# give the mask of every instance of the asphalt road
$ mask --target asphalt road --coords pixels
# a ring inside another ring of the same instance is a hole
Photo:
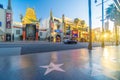
[[[14,43],[0,43],[0,48],[8,48],[21,47],[21,53],[22,55],[27,54],[35,53],[48,52],[54,51],[67,50],[74,49],[87,48],[88,47],[88,43],[84,43],[72,44],[68,44],[58,43],[54,43],[40,42],[26,42],[28,43],[24,42],[16,43],[12,42]],[[100,44],[98,44],[94,43],[93,46],[94,47],[100,46]]]

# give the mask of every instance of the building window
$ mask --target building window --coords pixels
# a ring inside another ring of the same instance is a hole
[[[20,35],[20,30],[16,30],[16,35]]]
[[[40,36],[42,36],[42,32],[40,32]]]

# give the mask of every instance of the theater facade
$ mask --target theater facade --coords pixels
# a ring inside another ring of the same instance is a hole
[[[39,35],[38,37],[39,28],[39,24],[40,26],[39,20],[37,20],[36,14],[34,9],[32,8],[27,8],[26,13],[24,16],[21,16],[22,30],[22,36],[23,40],[38,40],[38,39]]]

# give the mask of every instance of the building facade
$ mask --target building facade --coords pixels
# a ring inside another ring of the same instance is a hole
[[[14,35],[14,41],[17,41],[22,40],[22,23],[20,22],[13,22],[13,25],[12,32]]]
[[[76,19],[74,20],[64,16],[63,14],[61,18],[54,17],[52,14],[52,12],[50,12],[50,17],[42,21],[42,23],[41,27],[43,27],[47,29],[48,33],[49,34],[45,37],[49,39],[50,39],[51,36],[51,40],[55,42],[61,42],[64,38],[68,37],[66,38],[71,38],[77,40],[77,41],[81,41],[83,42],[88,41],[88,27],[85,22],[82,21],[84,20],[78,19],[77,18],[78,22],[77,21],[75,22]]]
[[[2,4],[1,6],[0,4],[0,41],[12,41],[13,39],[12,26],[12,20],[13,22],[12,13],[13,13],[12,10],[11,4],[11,0],[8,0],[8,4],[7,9],[4,9]]]
[[[5,33],[5,29],[6,23],[5,25],[6,21],[6,11],[0,3],[1,7],[0,8],[0,41],[4,41],[3,36],[4,38]]]

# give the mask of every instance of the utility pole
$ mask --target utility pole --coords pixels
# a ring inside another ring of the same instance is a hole
[[[116,46],[118,46],[119,45],[118,40],[118,28],[115,22],[115,29],[116,41]]]
[[[103,49],[105,45],[104,42],[104,3],[110,0],[103,1],[105,0],[103,0],[101,1],[103,2],[96,6],[98,6],[102,4],[102,40],[101,47],[103,47]],[[97,3],[97,0],[95,0],[95,3]]]
[[[116,45],[117,47],[119,44],[119,40],[118,39],[119,37],[118,32],[118,28],[116,24],[116,21],[114,20],[115,29],[115,33],[116,41],[115,39]],[[114,3],[118,11],[120,12],[120,6],[119,3],[120,5],[120,0],[114,0]]]
[[[89,42],[88,49],[91,50],[92,50],[92,29],[91,31],[92,27],[92,20],[91,7],[91,0],[88,0],[88,4],[89,12]]]

